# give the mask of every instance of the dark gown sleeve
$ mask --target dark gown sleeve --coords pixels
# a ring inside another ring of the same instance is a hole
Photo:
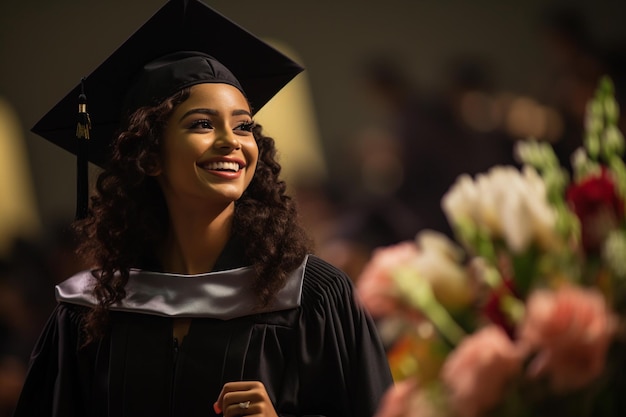
[[[37,417],[41,416],[52,417],[69,417],[86,415],[84,404],[86,386],[79,376],[81,370],[80,362],[77,358],[77,353],[80,346],[80,308],[63,304],[59,304],[53,312],[39,338],[32,353],[28,373],[13,417]]]
[[[334,267],[315,257],[310,257],[303,285],[300,348],[300,386],[298,392],[300,411],[308,415],[371,417],[375,412],[382,396],[388,387],[393,383],[386,356],[372,320],[355,296],[352,283],[347,276]]]

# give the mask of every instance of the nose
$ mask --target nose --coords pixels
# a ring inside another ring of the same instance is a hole
[[[216,141],[215,142],[215,146],[221,149],[229,149],[227,150],[239,149],[241,145],[237,137],[232,130],[226,128],[224,129],[220,129],[217,133]]]

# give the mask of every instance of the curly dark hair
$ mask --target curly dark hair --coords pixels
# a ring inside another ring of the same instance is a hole
[[[157,247],[167,234],[168,210],[161,189],[151,172],[157,167],[162,132],[169,117],[177,106],[188,98],[191,90],[185,88],[155,107],[142,107],[131,114],[113,144],[111,157],[106,168],[98,177],[95,196],[91,198],[91,206],[88,218],[74,222],[73,226],[82,239],[77,252],[98,269],[94,270],[95,283],[93,294],[99,303],[86,315],[85,328],[88,341],[101,337],[106,329],[109,306],[125,297],[125,288],[131,267],[144,267],[149,260],[155,259]],[[276,159],[276,150],[274,140],[263,135],[261,125],[256,125],[252,130],[259,149],[259,157],[254,177],[249,186],[235,205],[233,235],[244,236],[245,254],[257,272],[255,286],[259,305],[266,305],[272,301],[275,293],[284,286],[288,273],[299,265],[311,247],[311,241],[299,224],[295,202],[286,193],[287,186],[279,177],[281,168]]]

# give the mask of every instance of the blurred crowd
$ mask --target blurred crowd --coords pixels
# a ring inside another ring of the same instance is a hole
[[[616,46],[602,47],[591,38],[580,15],[569,11],[547,14],[541,25],[541,38],[548,71],[542,79],[528,81],[535,91],[519,94],[497,84],[496,65],[479,57],[458,57],[442,70],[447,81],[445,88],[437,93],[423,89],[398,57],[382,54],[365,57],[357,69],[363,96],[376,116],[371,125],[363,126],[349,142],[353,150],[341,161],[351,167],[351,175],[343,180],[324,183],[293,184],[294,196],[298,199],[303,220],[315,241],[320,256],[342,268],[356,281],[374,248],[412,239],[421,229],[434,229],[450,235],[451,231],[440,207],[441,197],[461,173],[478,174],[497,164],[517,164],[512,155],[514,143],[531,137],[552,142],[563,163],[568,165],[570,153],[580,144],[585,103],[591,96],[601,75],[608,74],[615,81],[619,103],[625,103],[626,87],[626,53]],[[9,416],[21,386],[31,350],[46,319],[55,304],[53,286],[83,267],[73,252],[74,243],[66,221],[40,234],[37,238],[13,236],[13,242],[0,258],[0,417]],[[11,222],[10,218],[1,218],[0,222]]]
[[[0,260],[0,417],[12,416],[12,408],[19,394],[31,352],[44,325],[55,304],[53,286],[82,269],[79,259],[74,255],[74,242],[68,228],[64,224],[36,241],[16,238],[13,244]]]
[[[370,106],[372,123],[362,128],[349,142],[352,151],[341,156],[351,157],[352,176],[325,189],[303,190],[305,214],[315,213],[311,220],[321,255],[349,272],[356,280],[374,248],[412,239],[422,229],[433,229],[453,237],[440,205],[441,198],[460,174],[477,175],[495,165],[520,165],[514,156],[515,142],[525,140],[547,141],[552,144],[562,165],[569,168],[572,152],[582,144],[585,106],[593,94],[601,76],[608,75],[614,80],[618,103],[626,103],[626,49],[620,45],[599,45],[589,32],[584,17],[570,8],[547,11],[537,25],[539,45],[544,62],[536,64],[546,70],[528,77],[528,91],[520,92],[498,83],[497,63],[478,56],[457,56],[441,69],[445,82],[443,88],[434,92],[421,86],[400,58],[384,53],[365,57],[358,67],[362,96]],[[620,124],[625,127],[626,117],[621,117]],[[307,210],[314,199],[315,209]],[[318,227],[322,219],[328,227]]]

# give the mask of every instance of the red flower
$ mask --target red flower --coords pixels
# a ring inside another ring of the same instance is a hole
[[[486,301],[482,308],[483,315],[488,318],[488,320],[503,329],[508,336],[513,340],[516,325],[503,309],[502,301],[505,295],[515,295],[514,284],[512,280],[504,277],[502,284],[497,288],[490,292]]]
[[[589,177],[569,187],[566,197],[581,223],[582,243],[586,253],[597,253],[609,232],[616,227],[624,217],[624,202],[617,194],[614,181],[606,170],[602,169],[600,175]]]

